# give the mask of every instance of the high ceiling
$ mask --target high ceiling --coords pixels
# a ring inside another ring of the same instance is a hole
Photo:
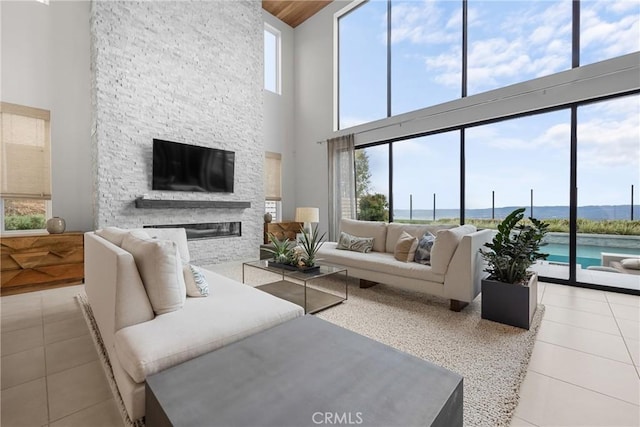
[[[276,17],[294,28],[316,13],[329,4],[333,0],[296,0],[292,1],[278,0],[262,0],[262,7],[267,11]]]

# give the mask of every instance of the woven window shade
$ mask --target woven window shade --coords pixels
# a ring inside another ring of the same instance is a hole
[[[0,195],[5,198],[20,198],[51,199],[51,157],[50,134],[50,115],[49,111],[5,103],[0,103]]]
[[[265,152],[265,200],[270,201],[281,201],[282,197],[281,192],[281,154],[279,153]]]

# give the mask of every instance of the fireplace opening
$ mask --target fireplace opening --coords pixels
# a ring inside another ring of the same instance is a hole
[[[205,239],[229,237],[237,237],[241,236],[241,222],[220,222],[216,223],[177,224],[149,225],[145,225],[144,228],[185,228],[188,240]]]

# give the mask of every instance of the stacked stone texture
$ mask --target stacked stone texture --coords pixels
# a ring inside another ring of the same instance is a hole
[[[189,246],[194,263],[213,263],[255,257],[262,239],[262,216],[264,211],[263,180],[263,23],[260,1],[93,1],[91,17],[91,60],[93,117],[92,128],[95,227],[117,226],[127,228],[146,225],[242,221],[242,236],[190,241]],[[152,142],[154,138],[235,151],[235,187],[233,193],[207,193],[152,191]],[[145,194],[154,199],[250,201],[250,209],[136,209],[133,200]]]

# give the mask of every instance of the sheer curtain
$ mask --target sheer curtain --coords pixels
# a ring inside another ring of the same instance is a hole
[[[329,183],[329,241],[337,241],[339,232],[341,218],[346,218],[355,219],[355,185],[354,162],[354,134],[347,135],[327,140],[328,151]]]

